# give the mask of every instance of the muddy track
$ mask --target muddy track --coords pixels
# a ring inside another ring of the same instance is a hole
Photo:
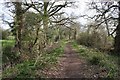
[[[70,44],[71,43],[68,43],[65,48],[64,51],[64,55],[59,58],[58,63],[57,65],[46,71],[43,72],[45,72],[44,74],[49,78],[93,78],[97,77],[95,78],[99,77],[99,74],[98,72],[100,72],[100,69],[98,69],[98,66],[92,66],[88,64],[85,60],[81,59],[80,58],[78,55],[73,49]],[[103,74],[100,74],[101,75],[105,75],[105,73],[101,73]]]

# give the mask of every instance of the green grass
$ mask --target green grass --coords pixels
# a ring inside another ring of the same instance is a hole
[[[22,78],[26,77],[27,78],[36,76],[35,75],[35,71],[31,69],[34,69],[36,67],[33,67],[34,61],[25,61],[25,62],[18,64],[13,67],[7,69],[3,71],[3,76],[2,74],[3,78],[20,78],[18,77]]]
[[[36,61],[36,59],[22,62],[22,63],[15,65],[14,68],[9,68],[4,71],[3,70],[3,75],[4,79],[6,77],[10,78],[8,77],[23,78],[31,78],[29,77],[33,78],[37,76],[38,77],[37,73],[36,72],[36,71],[41,70],[43,70],[45,68],[49,68],[57,63],[58,58],[63,54],[65,44],[64,41],[62,41],[57,44],[61,46],[53,50],[49,53],[42,53],[42,56],[40,56],[35,66],[34,65]],[[39,77],[43,77],[41,76],[43,75],[39,76]]]
[[[0,40],[0,43],[2,43],[2,52],[3,50],[2,59],[2,63],[6,63],[10,61],[14,61],[18,60],[17,56],[18,58],[17,53],[11,52],[11,50],[14,46],[15,42],[15,40]],[[26,73],[27,74],[29,70],[29,73],[31,69],[30,68],[28,65],[33,63],[23,62],[25,63],[18,64],[11,68],[9,68],[3,71],[2,76],[5,78],[6,77],[10,78],[8,77],[13,77],[19,74],[20,77],[21,75],[21,74],[25,73],[24,76],[26,75],[27,77]],[[30,60],[29,62],[31,62]]]
[[[99,65],[100,67],[104,67],[109,71],[107,77],[111,78],[119,76],[117,75],[118,73],[118,66],[119,68],[118,62],[118,58],[120,57],[110,55],[106,53],[103,53],[97,50],[90,48],[84,47],[86,46],[79,45],[75,42],[73,42],[73,48],[75,48],[77,52],[80,56],[81,57],[85,59],[90,63],[93,65]]]
[[[26,61],[20,64],[17,64],[14,68],[10,68],[6,69],[3,73],[3,77],[5,78],[6,77],[10,78],[9,77],[24,78],[29,78],[29,77],[33,78],[37,76],[36,71],[37,70],[41,70],[47,67],[48,68],[53,65],[56,64],[58,59],[61,54],[62,56],[63,50],[63,48],[58,48],[54,50],[50,53],[48,55],[47,53],[43,55],[39,58],[39,61],[38,61],[36,66],[34,66],[35,60],[31,61]]]
[[[53,64],[57,63],[57,61],[60,55],[61,56],[63,53],[63,49],[64,48],[60,47],[55,49],[49,53],[44,53],[39,59],[37,63],[37,67],[40,68],[44,68],[45,66],[49,66],[48,67]]]
[[[2,46],[3,48],[7,46],[14,46],[15,42],[15,40],[0,40],[0,43],[2,43]]]

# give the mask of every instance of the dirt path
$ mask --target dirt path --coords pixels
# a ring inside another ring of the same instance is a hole
[[[92,66],[88,64],[85,60],[81,59],[80,58],[77,53],[73,50],[70,44],[68,43],[65,48],[64,51],[64,55],[59,58],[58,63],[57,65],[46,71],[45,72],[44,74],[48,77],[51,78],[89,78],[98,77],[99,75],[100,69],[98,69],[98,66]]]

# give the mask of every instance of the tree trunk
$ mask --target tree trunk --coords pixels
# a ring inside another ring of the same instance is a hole
[[[47,37],[48,33],[48,21],[49,17],[47,12],[48,2],[44,2],[44,8],[43,21],[44,32],[45,36],[44,35],[45,41],[45,47],[48,43],[48,35]]]
[[[75,28],[74,33],[74,40],[76,40],[76,38],[77,32]]]
[[[69,29],[69,34],[68,37],[70,41],[71,38],[71,33]]]
[[[16,37],[15,35],[16,43],[15,47],[20,51],[21,47],[22,35],[23,21],[23,15],[22,11],[23,13],[22,8],[22,3],[18,2],[15,2],[15,12],[16,16],[15,21],[16,35]]]
[[[115,51],[116,53],[120,53],[120,1],[118,2],[119,6],[119,12],[118,25],[116,29],[115,44],[114,45]]]

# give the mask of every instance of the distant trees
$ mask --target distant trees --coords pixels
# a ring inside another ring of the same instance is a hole
[[[77,38],[77,43],[81,45],[86,45],[84,46],[91,47],[97,49],[101,51],[111,51],[109,50],[113,47],[112,40],[108,38],[110,37],[107,36],[107,33],[104,27],[104,26],[101,25],[97,30],[96,28],[96,24],[98,23],[88,23],[90,24],[86,24],[88,25],[84,27],[84,31],[82,31],[80,32],[78,37]]]

